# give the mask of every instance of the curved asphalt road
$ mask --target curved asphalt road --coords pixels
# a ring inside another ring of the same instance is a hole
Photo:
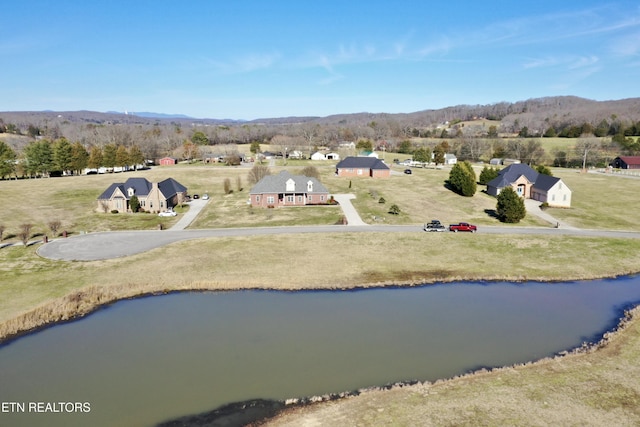
[[[195,218],[208,201],[196,200],[191,202],[190,210],[168,231],[123,231],[90,233],[51,241],[38,248],[37,253],[43,257],[56,260],[94,261],[128,256],[140,253],[175,242],[201,238],[242,236],[313,233],[358,232],[409,232],[424,233],[421,225],[392,226],[388,225],[368,225],[362,221],[350,201],[353,195],[333,195],[339,202],[350,225],[268,227],[189,230],[184,230]],[[478,233],[486,234],[561,235],[624,238],[640,238],[640,232],[632,232],[576,229],[559,223],[560,228],[483,226]],[[550,222],[556,222],[553,218],[549,217]]]
[[[385,225],[357,226],[328,225],[330,226],[307,226],[244,228],[214,229],[171,231],[125,231],[92,233],[51,241],[37,249],[39,255],[50,259],[87,261],[108,259],[133,255],[179,241],[202,238],[283,234],[318,233],[353,232],[409,232],[424,233],[426,239],[428,234],[424,232],[421,225],[393,226]],[[480,229],[479,233],[490,234],[557,235],[626,238],[640,238],[640,232],[629,232],[598,230],[588,230],[552,228],[502,227],[486,226]]]

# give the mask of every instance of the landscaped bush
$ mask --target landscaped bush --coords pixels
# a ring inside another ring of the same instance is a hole
[[[115,209],[113,210],[111,210],[112,215],[113,214],[115,214],[119,213],[119,211]]]
[[[379,197],[381,198],[378,201],[378,203],[382,204],[386,203],[386,201],[383,197]]]
[[[395,204],[393,204],[390,208],[388,213],[395,215],[397,215],[401,212],[399,207]]]

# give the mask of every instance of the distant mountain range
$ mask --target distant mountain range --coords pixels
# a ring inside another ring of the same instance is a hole
[[[182,114],[171,114],[148,112],[127,112],[107,111],[106,114],[117,114],[134,115],[140,117],[150,118],[167,119],[193,119],[195,118]]]
[[[531,130],[543,130],[551,125],[560,127],[570,124],[590,123],[595,125],[602,120],[632,122],[640,122],[640,97],[606,101],[598,101],[572,96],[556,96],[530,99],[516,102],[502,102],[484,105],[459,105],[436,109],[431,109],[407,113],[373,113],[369,112],[338,114],[323,117],[307,116],[297,116],[249,120],[195,118],[182,114],[173,114],[149,112],[123,112],[68,111],[64,112],[46,111],[14,111],[0,112],[0,118],[6,123],[27,124],[43,124],[59,121],[92,123],[137,124],[177,123],[185,125],[224,125],[228,126],[249,124],[272,125],[281,125],[311,123],[322,125],[351,126],[361,126],[373,123],[381,124],[392,121],[415,127],[426,127],[437,124],[455,121],[465,121],[483,118],[499,121],[504,129],[526,126]]]

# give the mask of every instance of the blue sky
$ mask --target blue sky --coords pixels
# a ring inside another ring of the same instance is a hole
[[[144,111],[187,114],[192,117],[246,119],[365,112],[405,113],[462,104],[488,104],[546,96],[573,95],[599,100],[618,99],[640,96],[640,5],[637,1],[459,1],[431,2],[426,0],[362,1],[246,1],[171,1],[157,0],[47,1],[15,0],[3,6],[3,18],[0,30],[0,111],[45,110]]]

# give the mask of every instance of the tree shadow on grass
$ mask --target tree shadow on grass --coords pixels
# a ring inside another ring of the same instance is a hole
[[[497,212],[495,209],[485,209],[484,212],[490,217],[495,219],[499,219]]]

